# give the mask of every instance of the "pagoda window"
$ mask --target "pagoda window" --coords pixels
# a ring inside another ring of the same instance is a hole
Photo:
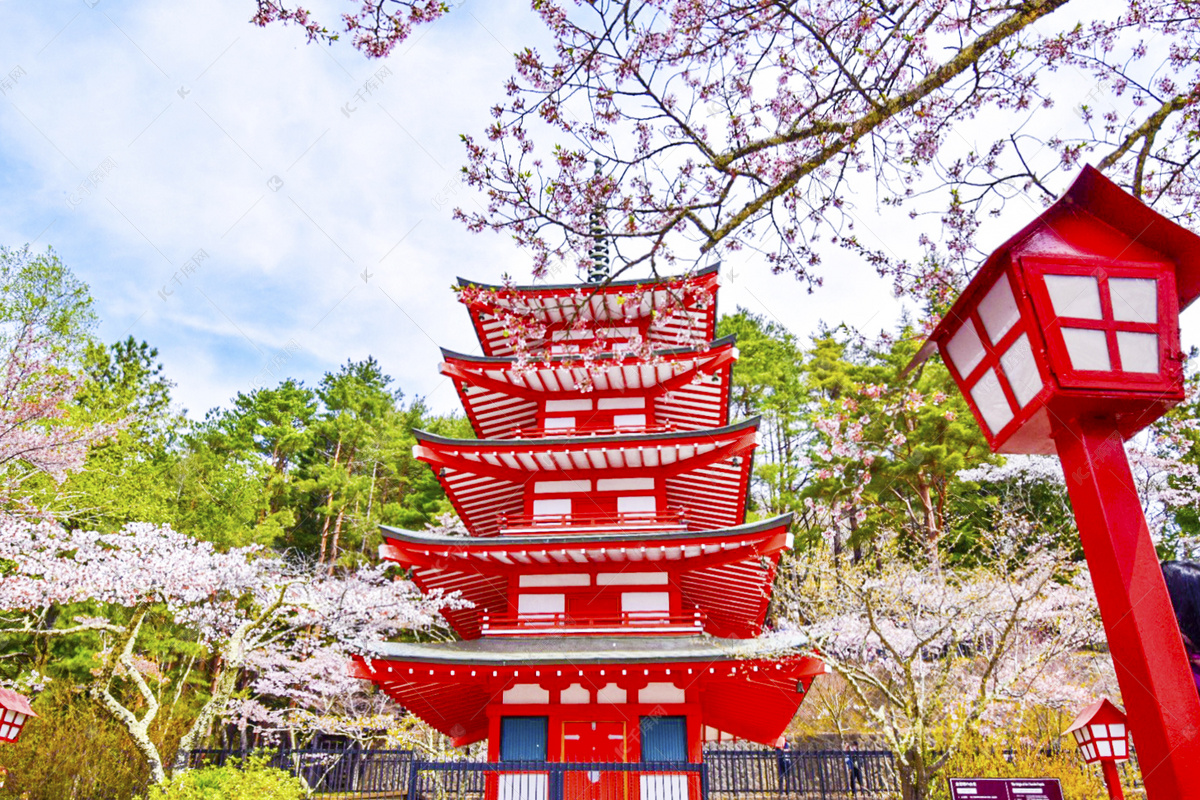
[[[621,609],[623,613],[635,615],[634,622],[648,619],[652,620],[658,616],[667,617],[670,612],[670,594],[666,592],[623,592],[621,596]]]
[[[519,587],[548,587],[591,586],[591,576],[586,573],[552,573],[548,574],[534,573],[534,574],[519,575],[518,582]]]
[[[617,573],[597,573],[596,582],[598,586],[637,585],[668,585],[670,576],[665,572],[621,572]]]
[[[588,411],[592,410],[592,401],[589,399],[572,399],[570,400],[547,400],[545,406],[545,412],[550,413]]]
[[[545,761],[547,757],[548,725],[548,717],[511,717],[501,717],[500,736],[500,760],[505,761]]]
[[[646,423],[646,414],[616,414],[614,418],[614,428],[630,428],[645,427]]]
[[[557,430],[571,429],[576,427],[576,417],[547,417],[543,428],[548,431]]]
[[[549,703],[549,691],[536,684],[516,684],[502,693],[502,703],[509,704],[544,705]]]
[[[601,398],[598,402],[597,406],[599,410],[612,410],[643,409],[647,406],[645,397],[611,397],[609,398]]]
[[[686,762],[688,758],[686,716],[642,716],[639,727],[641,750],[641,761],[646,762]]]
[[[650,682],[638,692],[638,702],[642,704],[681,704],[686,702],[685,690],[670,682]]]
[[[519,618],[544,618],[547,624],[553,624],[554,619],[546,615],[556,615],[560,618],[565,612],[565,594],[536,594],[530,593],[518,595],[517,612]]]
[[[655,482],[653,478],[620,478],[616,479],[599,479],[597,482],[597,490],[601,492],[610,491],[653,491],[655,488]]]
[[[617,505],[618,514],[652,514],[657,511],[657,501],[655,496],[651,495],[642,495],[640,496],[623,496],[618,498]]]
[[[572,498],[546,498],[544,499],[534,499],[533,504],[533,513],[536,522],[540,517],[542,521],[563,521],[571,516],[572,508]]]
[[[602,704],[623,704],[627,703],[627,693],[625,689],[614,683],[608,683],[597,691],[596,702]]]
[[[562,481],[536,481],[534,484],[534,492],[538,494],[547,493],[582,493],[591,491],[591,480],[564,480]]]
[[[560,703],[566,705],[578,705],[591,703],[591,691],[579,683],[575,683],[560,691]]]

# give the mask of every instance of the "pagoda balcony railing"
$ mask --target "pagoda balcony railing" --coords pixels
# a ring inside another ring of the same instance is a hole
[[[626,611],[615,615],[583,617],[553,612],[536,612],[513,615],[492,615],[485,610],[481,619],[481,633],[486,636],[520,636],[553,634],[558,635],[591,635],[643,633],[657,635],[693,635],[703,632],[706,620],[705,613],[698,608],[679,613],[648,611]]]
[[[558,428],[554,427],[540,427],[514,430],[509,438],[523,439],[581,437],[607,435],[640,434],[667,433],[682,430],[673,423],[650,423],[644,424],[617,426],[609,425],[582,426]]]
[[[572,513],[568,514],[502,514],[497,517],[501,534],[535,534],[552,532],[585,533],[619,530],[623,532],[666,531],[688,530],[685,515],[672,509],[658,511],[636,512],[621,512],[589,514]]]

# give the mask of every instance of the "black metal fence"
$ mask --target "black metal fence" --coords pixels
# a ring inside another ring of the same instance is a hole
[[[513,762],[491,763],[468,760],[425,760],[406,750],[371,750],[348,748],[260,751],[269,766],[284,769],[304,779],[314,794],[326,798],[403,798],[407,800],[698,800],[764,800],[774,798],[793,800],[886,800],[899,795],[891,752],[870,750],[707,750],[703,763],[605,763]],[[225,750],[196,750],[191,753],[191,766],[222,765],[244,754]]]
[[[898,785],[892,752],[872,750],[712,750],[705,753],[710,796],[714,798],[743,798],[757,795],[802,798],[888,798],[896,794]]]

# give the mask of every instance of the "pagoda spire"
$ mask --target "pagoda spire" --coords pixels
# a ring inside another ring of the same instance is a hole
[[[592,247],[589,253],[591,261],[588,271],[587,282],[593,284],[602,283],[609,278],[610,272],[608,237],[605,216],[605,210],[601,202],[598,200],[590,215],[590,234],[592,238]],[[595,171],[595,176],[599,177],[601,173],[602,161],[598,158],[594,161]]]

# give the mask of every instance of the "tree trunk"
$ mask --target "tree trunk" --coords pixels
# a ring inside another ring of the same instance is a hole
[[[181,739],[172,766],[173,775],[188,769],[189,754],[207,735],[213,721],[231,698],[237,687],[237,681],[245,662],[247,654],[246,641],[248,634],[261,620],[252,620],[244,623],[237,629],[226,644],[221,655],[221,665],[210,697],[189,729]]]
[[[331,517],[326,512],[321,533],[320,548],[318,564],[324,564],[325,560]],[[340,455],[342,444],[340,435],[335,450],[333,465],[336,467],[340,462]],[[327,494],[326,503],[330,511],[332,510],[333,492],[331,488]]]
[[[124,728],[148,765],[153,783],[161,783],[166,777],[161,755],[149,735],[149,728],[159,709],[157,698],[137,671],[132,659],[133,649],[148,609],[143,606],[136,609],[126,632],[124,641],[115,643],[102,671],[88,692]],[[146,711],[140,719],[132,711],[121,704],[111,692],[112,686],[118,667],[123,667],[129,680],[134,683],[146,706]]]

